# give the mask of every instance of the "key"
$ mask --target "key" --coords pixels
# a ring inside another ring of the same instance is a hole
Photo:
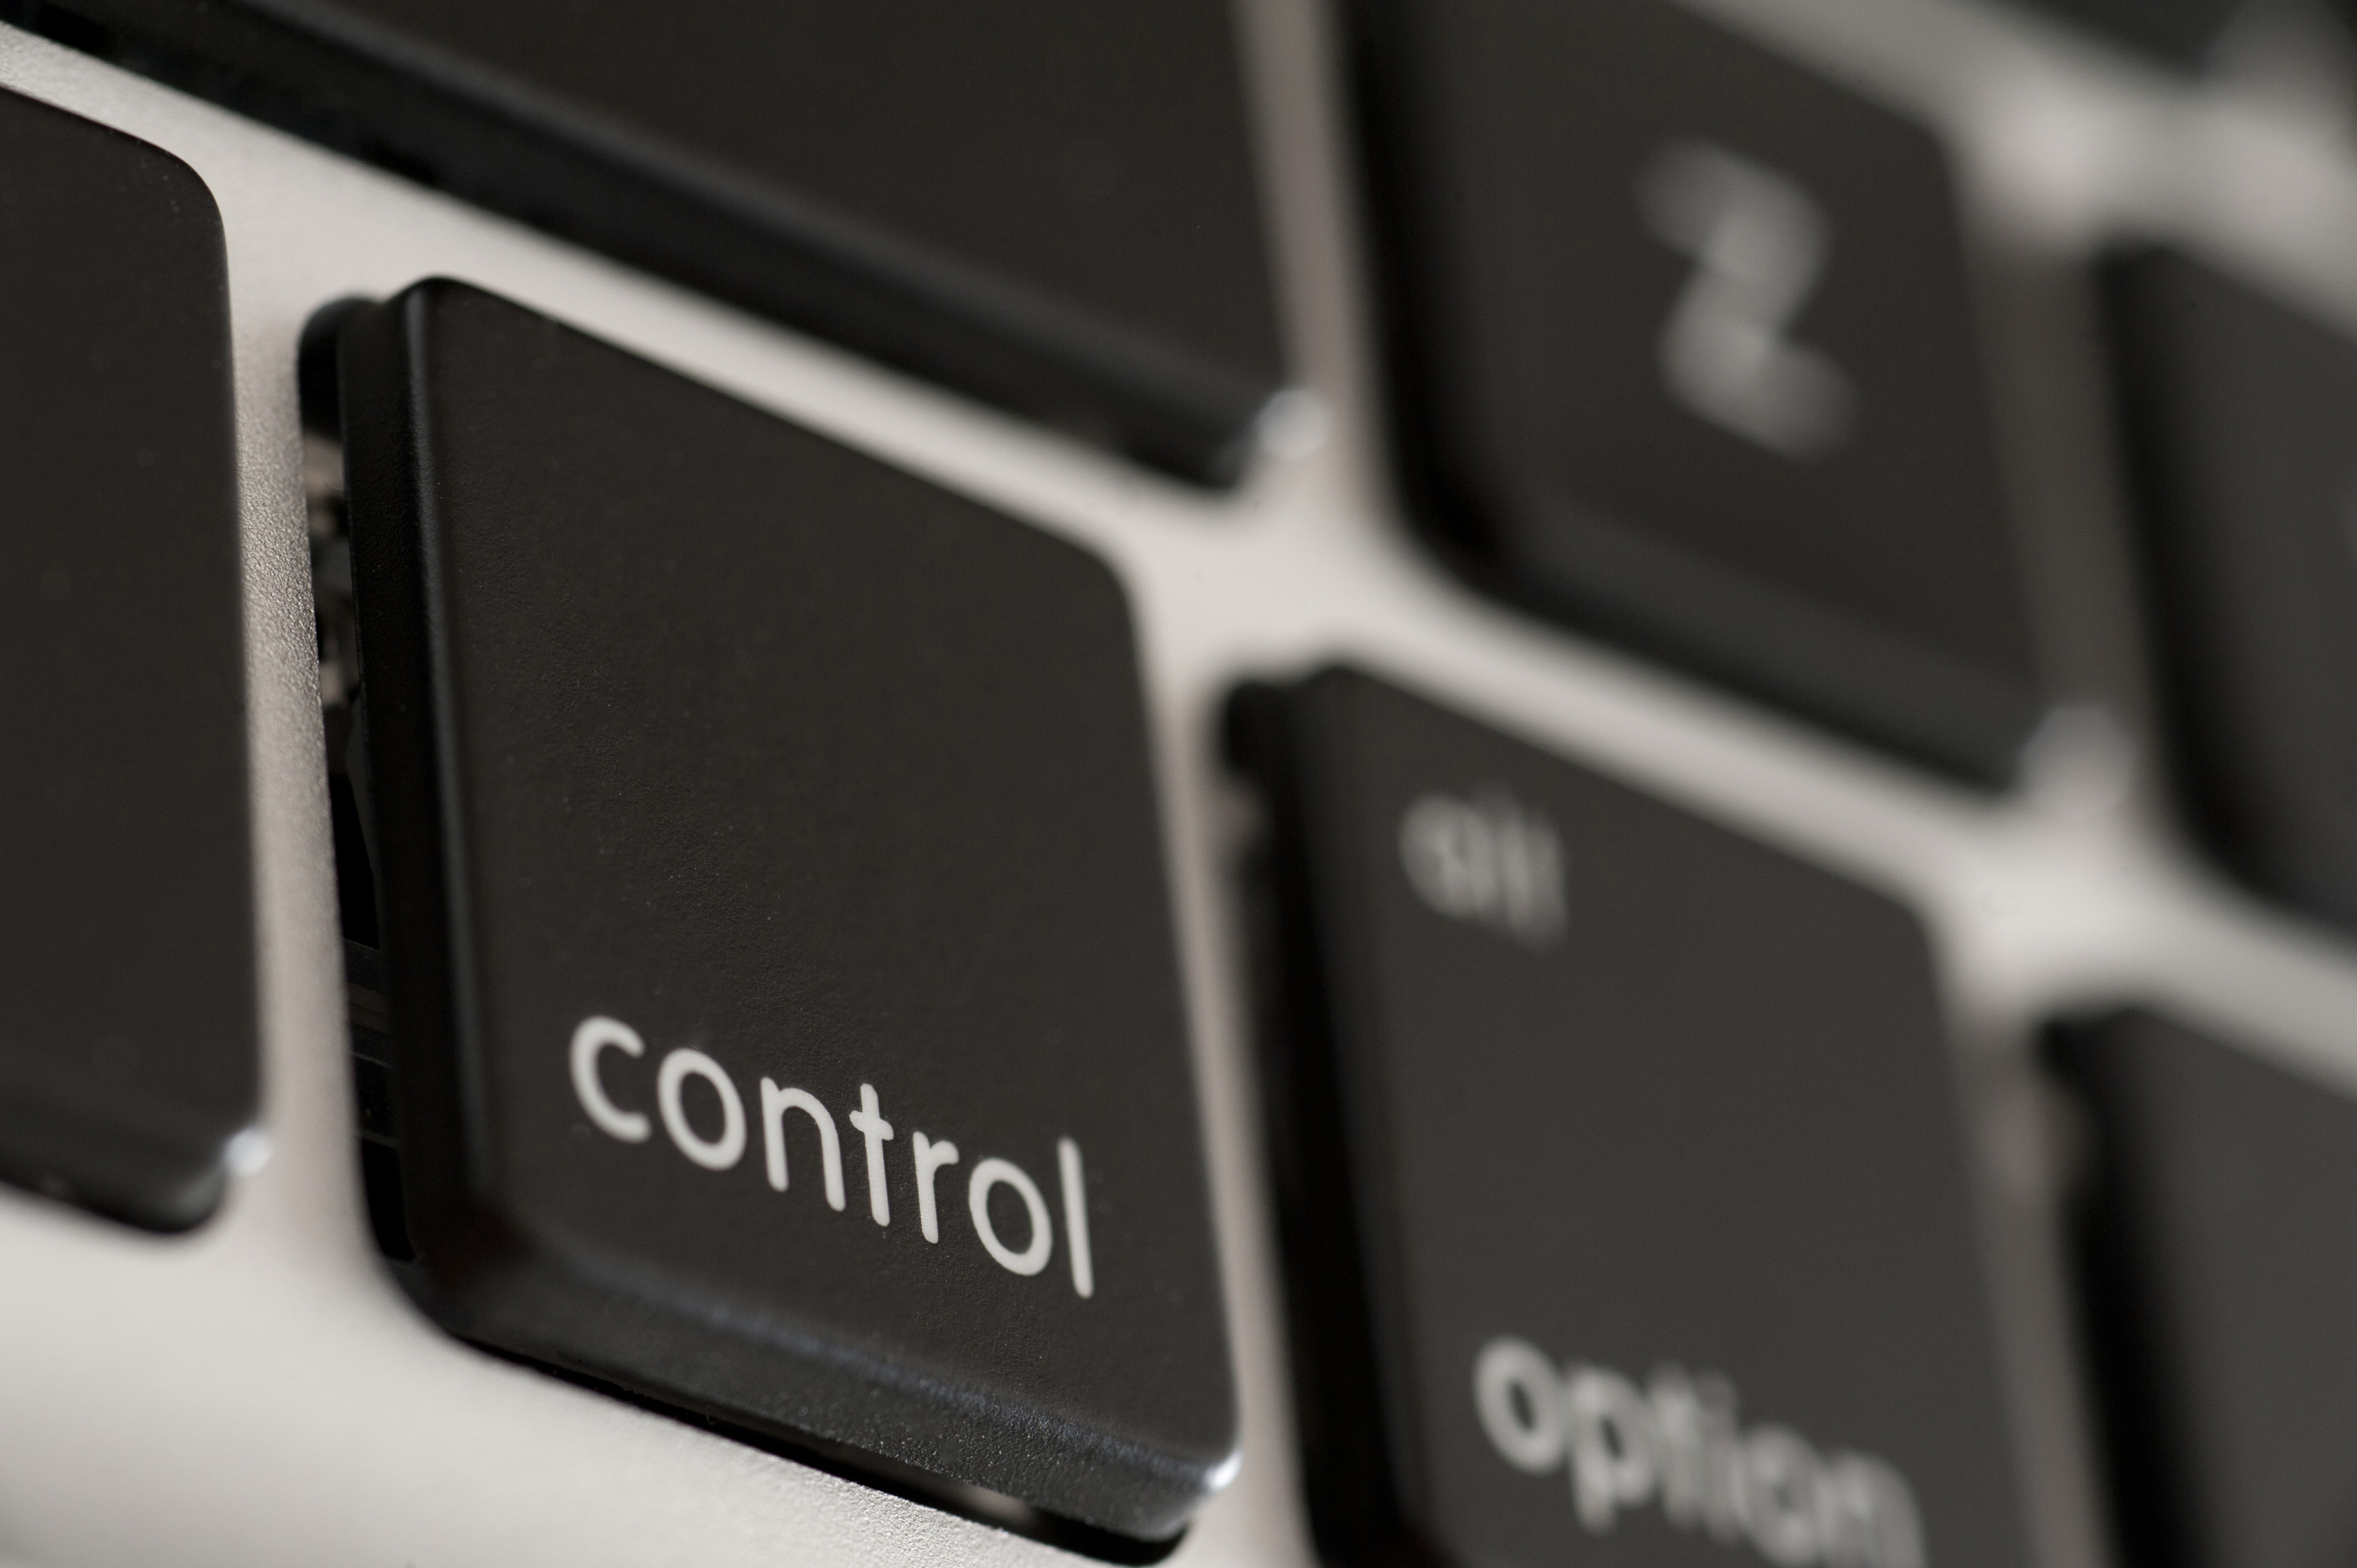
[[[1996,455],[1950,179],[1940,148],[1916,125],[1664,0],[1361,0],[1367,99],[1392,319],[1399,433],[1411,510],[1465,573],[1505,596],[1974,779],[2003,782],[2044,707]]]
[[[976,1487],[1129,1538],[1168,1538],[1234,1466],[1235,1415],[1131,623],[1114,576],[1085,552],[461,284],[431,281],[334,329],[360,637],[366,789],[383,916],[382,992],[406,1279],[427,1312],[459,1336],[754,1434]]]
[[[144,1226],[174,1231],[199,1222],[221,1197],[232,1147],[257,1113],[257,1028],[238,501],[225,265],[219,214],[199,177],[164,151],[9,91],[0,97],[0,720],[8,739],[0,749],[0,1176]]]
[[[1703,1563],[1734,1547],[1775,1563],[1890,1567],[2028,1562],[1951,1062],[1922,930],[1892,901],[1656,802],[1362,673],[1332,669],[1290,688],[1248,688],[1231,709],[1231,746],[1265,791],[1274,825],[1259,924],[1275,995],[1266,1092],[1311,1515],[1328,1561],[1485,1563]]]
[[[2106,274],[2108,313],[2163,665],[2162,681],[2189,825],[2225,866],[2260,891],[2344,925],[2357,922],[2357,545],[2350,532],[2350,506],[2357,492],[2357,342],[2183,255],[2155,250],[2119,260]]]
[[[1236,44],[1225,0],[1135,0],[1114,9],[1077,0],[703,0],[654,11],[613,0],[336,0],[293,8],[265,0],[64,0],[33,8],[32,22],[136,69],[973,395],[1044,417],[1200,482],[1232,480],[1252,447],[1254,420],[1285,379]]]
[[[2057,1059],[2093,1115],[2095,1159],[2076,1229],[2086,1324],[2112,1453],[2123,1553],[2127,1561],[2287,1568],[2340,1561],[2350,1546],[2348,1502],[2357,1483],[2357,1367],[2347,1326],[2357,1317],[2357,1269],[2346,1240],[2357,1228],[2357,1109],[2343,1093],[2179,1021],[2139,1010],[2071,1026],[2061,1035]]]
[[[2188,70],[2201,66],[2229,24],[2246,8],[2244,0],[2025,0],[2033,8],[2094,31],[2115,41]]]

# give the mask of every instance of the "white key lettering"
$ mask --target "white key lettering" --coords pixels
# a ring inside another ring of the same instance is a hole
[[[1821,279],[1831,243],[1819,206],[1793,180],[1707,143],[1680,143],[1663,148],[1643,170],[1637,188],[1641,211],[1657,238],[1694,260],[1695,268],[1662,333],[1657,352],[1664,384],[1687,409],[1733,433],[1791,459],[1804,461],[1824,456],[1850,439],[1857,419],[1857,393],[1848,375],[1824,355],[1786,337]]]
[[[1452,918],[1478,924],[1536,950],[1559,939],[1565,924],[1560,841],[1552,824],[1541,814],[1522,806],[1502,788],[1478,790],[1471,800],[1437,793],[1417,799],[1402,818],[1399,839],[1403,866],[1412,886],[1431,908]]]
[[[1792,1428],[1770,1423],[1746,1429],[1738,1422],[1735,1390],[1727,1380],[1665,1366],[1643,1387],[1611,1369],[1577,1363],[1559,1369],[1539,1348],[1518,1337],[1498,1337],[1483,1346],[1474,1360],[1473,1392],[1480,1425],[1500,1455],[1516,1470],[1535,1477],[1566,1471],[1575,1515],[1588,1533],[1607,1534],[1625,1514],[1658,1505],[1673,1527],[1706,1531],[1727,1545],[1746,1543],[1777,1568],[1929,1568],[1921,1520],[1908,1483],[1894,1466],[1851,1451],[1824,1454]]]
[[[621,1144],[647,1144],[658,1119],[679,1154],[705,1171],[726,1174],[742,1163],[753,1131],[735,1079],[720,1060],[700,1049],[681,1046],[663,1054],[656,1069],[655,1115],[626,1108],[610,1096],[600,1070],[609,1049],[636,1059],[649,1056],[648,1045],[636,1029],[618,1019],[592,1015],[574,1029],[566,1054],[570,1085],[591,1125]],[[1044,1273],[1056,1251],[1056,1229],[1048,1197],[1028,1171],[1004,1157],[978,1161],[969,1175],[966,1207],[975,1240],[1000,1268],[1026,1279]],[[824,1202],[835,1213],[846,1210],[845,1164],[836,1115],[816,1095],[764,1075],[758,1079],[761,1178],[778,1194],[790,1191],[789,1112],[799,1112],[817,1136]],[[1063,1135],[1054,1144],[1071,1289],[1082,1300],[1094,1297],[1097,1281],[1089,1211],[1087,1169],[1078,1140]],[[861,1083],[858,1104],[843,1118],[864,1140],[871,1219],[879,1226],[890,1225],[887,1146],[897,1135],[873,1083]],[[912,1129],[909,1135],[921,1238],[930,1246],[943,1240],[939,1188],[941,1171],[962,1161],[957,1144]],[[1003,1236],[990,1201],[1002,1187],[1014,1194],[1024,1210],[1025,1230]],[[699,1079],[717,1104],[720,1125],[713,1131],[710,1109],[688,1086]]]

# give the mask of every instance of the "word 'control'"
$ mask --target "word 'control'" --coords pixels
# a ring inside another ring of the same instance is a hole
[[[704,1051],[682,1046],[665,1054],[657,1073],[656,1112],[671,1142],[690,1162],[715,1173],[733,1168],[744,1158],[749,1141],[746,1101],[727,1070]],[[1055,1233],[1047,1199],[1032,1176],[1010,1160],[989,1156],[970,1167],[966,1208],[976,1238],[996,1263],[1019,1276],[1039,1275],[1052,1259]],[[805,1117],[818,1141],[825,1200],[838,1213],[846,1208],[841,1133],[834,1114],[816,1096],[800,1088],[780,1086],[766,1075],[759,1081],[759,1120],[769,1187],[782,1193],[791,1185],[786,1131],[789,1112]],[[609,1097],[600,1074],[600,1058],[608,1049],[641,1058],[648,1049],[638,1031],[619,1020],[593,1015],[574,1029],[569,1049],[569,1071],[576,1095],[593,1124],[619,1142],[650,1141],[654,1122],[642,1111],[622,1108]],[[1072,1288],[1083,1299],[1094,1294],[1093,1261],[1088,1222],[1084,1166],[1077,1142],[1066,1136],[1058,1141],[1059,1175]],[[859,1107],[844,1118],[863,1141],[870,1218],[880,1227],[891,1223],[884,1146],[897,1136],[873,1084],[861,1084]],[[942,1169],[962,1159],[957,1144],[911,1130],[909,1143],[920,1204],[919,1229],[929,1244],[941,1240],[937,1182]],[[1028,1219],[1023,1246],[1010,1246],[992,1216],[991,1198],[1001,1187],[1017,1197]],[[686,1109],[686,1088],[692,1079],[705,1084],[717,1102],[719,1129],[710,1134],[695,1126]]]

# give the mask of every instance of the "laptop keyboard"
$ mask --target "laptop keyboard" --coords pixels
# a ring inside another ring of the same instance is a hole
[[[2356,40],[2334,5],[1955,0],[1156,0],[1133,5],[440,4],[0,0],[5,364],[0,1010],[0,1556],[32,1563],[1555,1563],[2324,1568],[2357,1550],[2357,1376],[2339,1189],[2357,1152],[2357,974],[2344,826],[2356,634]]]

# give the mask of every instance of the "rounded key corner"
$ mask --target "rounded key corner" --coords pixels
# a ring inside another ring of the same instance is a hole
[[[1237,681],[1222,696],[1217,717],[1217,743],[1222,762],[1231,772],[1250,777],[1265,770],[1275,738],[1274,732],[1283,722],[1288,686],[1277,681],[1254,677]]]
[[[224,1162],[191,1172],[167,1185],[131,1194],[101,1187],[52,1188],[47,1177],[36,1190],[59,1197],[99,1217],[170,1240],[188,1236],[208,1226],[222,1209],[229,1188],[230,1169]]]
[[[174,152],[116,132],[132,142],[153,167],[158,183],[169,188],[168,206],[177,219],[199,231],[220,258],[224,289],[226,285],[226,243],[224,224],[216,197],[199,170]]]
[[[298,338],[296,360],[298,405],[305,430],[333,438],[341,434],[341,408],[337,380],[341,333],[354,319],[381,303],[371,296],[346,295],[316,308],[307,319]]]
[[[179,1179],[119,1211],[113,1217],[167,1237],[186,1235],[210,1224],[225,1207],[233,1177],[246,1174],[242,1148],[260,1136],[258,1129],[249,1127],[225,1142],[212,1160],[188,1168]]]
[[[216,249],[223,248],[223,230],[218,201],[203,176],[181,156],[136,135],[13,88],[0,88],[0,98],[50,118],[55,124],[69,125],[95,143],[110,144],[122,161],[116,178],[127,184],[134,180],[151,182],[156,188],[147,194],[155,222],[196,223],[208,232]]]
[[[205,1228],[221,1211],[240,1161],[240,1141],[253,1135],[251,1129],[206,1146],[173,1140],[143,1138],[81,1123],[51,1109],[25,1115],[0,1111],[0,1180],[28,1193],[71,1206],[99,1219],[171,1239]]]

